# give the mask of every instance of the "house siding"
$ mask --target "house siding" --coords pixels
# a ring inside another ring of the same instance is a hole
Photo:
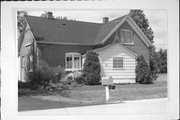
[[[139,55],[143,55],[145,59],[147,64],[149,65],[149,50],[148,48],[140,37],[129,24],[128,22],[124,22],[120,27],[119,29],[118,27],[117,34],[119,37],[120,39],[120,29],[127,29],[132,31],[132,39],[134,44],[133,45],[123,44],[125,46]],[[104,44],[104,45],[111,44],[113,43],[116,33],[114,33]]]
[[[136,62],[135,59],[135,55],[122,47],[120,45],[116,44],[117,45],[111,46],[112,47],[106,49],[101,52],[100,51],[99,57],[101,65],[101,75],[102,79],[103,77],[108,78],[106,77],[112,76],[114,84],[115,83],[135,83],[135,76],[136,78],[135,70],[135,66]],[[120,69],[113,69],[113,57],[123,57],[124,63],[124,68]]]
[[[40,58],[44,60],[48,63],[49,66],[53,67],[58,66],[65,67],[65,53],[72,52],[76,52],[81,54],[81,55],[85,54],[87,50],[94,49],[94,46],[80,45],[69,45],[47,44],[43,44],[39,43],[38,46],[39,50],[40,48],[41,54]]]
[[[22,81],[26,81],[27,80],[28,66],[27,68],[28,64],[28,57],[31,53],[31,47],[30,43],[33,42],[33,35],[31,30],[30,29],[29,25],[27,24],[24,35],[21,46],[20,53],[20,65],[19,63],[20,67],[20,77],[19,77],[20,79],[18,80]],[[22,67],[23,63],[23,60],[21,59],[24,59],[24,67]]]

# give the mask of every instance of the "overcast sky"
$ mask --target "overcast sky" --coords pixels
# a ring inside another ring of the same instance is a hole
[[[105,17],[109,17],[109,20],[111,20],[122,16],[129,13],[129,10],[82,10],[78,10],[74,11],[70,10],[68,11],[52,11],[54,17],[60,16],[64,17],[65,16],[69,19],[74,19],[78,21],[84,21],[91,22],[102,23],[102,18]],[[165,10],[143,10],[146,17],[149,21],[149,24],[152,29],[154,33],[154,45],[156,46],[156,50],[159,50],[160,48],[165,49],[167,49],[167,11]],[[45,12],[43,11],[28,11],[28,15],[39,16],[43,13]]]

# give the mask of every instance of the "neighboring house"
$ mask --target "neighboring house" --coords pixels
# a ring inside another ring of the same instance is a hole
[[[136,63],[136,59],[138,55],[143,55],[148,65],[149,63],[149,47],[152,46],[150,42],[140,29],[131,18],[129,15],[126,15],[109,22],[107,17],[103,18],[103,23],[96,23],[77,21],[60,19],[56,19],[52,18],[52,13],[48,12],[46,17],[26,16],[27,25],[22,38],[19,43],[20,70],[20,81],[27,81],[27,72],[33,72],[33,67],[37,67],[39,59],[46,61],[51,67],[60,66],[65,68],[65,71],[70,71],[81,70],[83,66],[84,61],[86,52],[90,49],[99,54],[99,57],[101,65],[101,77],[107,77],[112,76],[114,83],[135,83],[135,78],[136,76],[135,71]]]

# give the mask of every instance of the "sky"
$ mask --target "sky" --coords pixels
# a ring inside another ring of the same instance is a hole
[[[108,17],[110,21],[123,15],[128,14],[130,10],[126,10],[128,9],[124,10],[76,10],[56,11],[50,11],[53,12],[53,16],[56,17],[60,16],[62,17],[66,17],[69,19],[74,19],[78,21],[84,21],[89,22],[102,23],[102,18],[104,17]],[[167,49],[167,11],[165,10],[143,10],[145,15],[149,22],[149,24],[152,29],[154,33],[154,44],[156,48],[156,52],[157,51],[161,48],[163,49]],[[43,13],[45,13],[45,11],[27,11],[28,15],[39,16]]]

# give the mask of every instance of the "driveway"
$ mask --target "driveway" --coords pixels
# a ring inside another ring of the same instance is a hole
[[[149,116],[151,120],[166,120],[167,118],[167,98],[160,98],[158,99],[154,99],[140,100],[130,101],[118,102],[114,102],[111,104],[102,105],[86,106],[79,107],[65,108],[54,109],[42,110],[27,111],[19,112],[20,117],[21,116],[38,115],[126,115],[124,116],[131,115],[140,115],[145,118],[145,117]]]

